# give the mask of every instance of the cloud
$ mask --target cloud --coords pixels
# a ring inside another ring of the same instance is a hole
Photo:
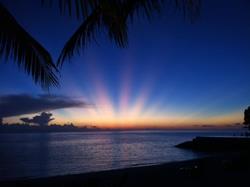
[[[51,113],[42,112],[41,114],[37,115],[32,118],[21,118],[19,119],[25,123],[34,123],[40,125],[40,126],[44,126],[48,125],[49,122],[55,119],[53,118],[51,118],[53,114]]]
[[[0,117],[9,117],[27,114],[30,114],[45,111],[49,111],[53,110],[66,108],[81,107],[86,107],[90,105],[81,100],[77,99],[73,99],[65,96],[53,95],[41,95],[35,96],[24,94],[14,94],[12,95],[0,95]]]

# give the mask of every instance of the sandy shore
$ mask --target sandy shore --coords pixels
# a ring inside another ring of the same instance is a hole
[[[89,173],[73,175],[60,176],[26,180],[4,182],[0,182],[0,187],[9,186],[54,186],[52,187],[61,186],[77,186],[102,187],[139,186],[205,186],[248,186],[248,177],[250,177],[250,157],[246,154],[242,155],[238,154],[231,155],[227,154],[223,155],[204,158],[186,161],[169,163],[158,165],[124,169]]]

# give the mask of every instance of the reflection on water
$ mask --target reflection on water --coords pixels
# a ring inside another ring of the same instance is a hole
[[[88,172],[128,167],[139,165],[144,165],[188,159],[196,158],[202,155],[191,151],[183,150],[173,147],[177,144],[190,139],[197,135],[201,135],[201,132],[183,132],[143,131],[117,132],[95,132],[73,133],[51,133],[15,134],[0,134],[0,180],[10,179],[20,177],[35,177],[48,176]]]

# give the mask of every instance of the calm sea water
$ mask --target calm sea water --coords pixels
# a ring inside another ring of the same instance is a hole
[[[70,133],[51,133],[9,134],[0,134],[0,180],[14,179],[19,178],[41,177],[59,175],[82,173],[96,171],[147,165],[190,159],[205,156],[200,153],[179,149],[173,146],[184,141],[189,140],[198,135],[210,136],[215,135],[232,135],[232,132],[226,131],[215,131],[213,132],[201,131],[125,131],[112,132],[92,132]]]

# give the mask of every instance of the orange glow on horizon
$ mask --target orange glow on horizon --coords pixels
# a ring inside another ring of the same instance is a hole
[[[113,117],[103,116],[96,117],[94,116],[86,118],[75,118],[70,121],[79,126],[91,125],[96,126],[102,128],[155,128],[194,128],[198,126],[206,125],[210,125],[216,127],[222,127],[226,125],[230,125],[235,124],[241,122],[242,114],[240,113],[231,113],[233,114],[223,116],[207,117],[196,118],[188,117],[183,117],[179,116],[171,117],[161,116],[163,117],[145,116],[135,116],[131,115],[130,117],[128,116]],[[61,123],[65,122],[66,119],[58,118],[55,122]]]
[[[88,78],[92,86],[93,84],[93,89],[89,95],[85,93],[83,95],[83,90],[77,87],[77,84],[71,84],[70,93],[72,96],[76,95],[84,101],[93,101],[92,105],[85,108],[67,109],[63,109],[52,111],[54,115],[55,120],[51,122],[60,124],[69,123],[73,123],[78,126],[91,125],[103,128],[176,128],[174,127],[182,128],[193,127],[196,125],[207,125],[222,126],[228,124],[233,124],[241,122],[243,118],[242,112],[235,111],[227,114],[209,117],[200,115],[200,111],[205,109],[201,107],[199,111],[190,111],[190,113],[175,112],[171,111],[171,107],[168,108],[168,104],[162,102],[166,96],[161,96],[155,99],[153,103],[149,103],[153,86],[153,81],[145,81],[139,89],[138,93],[132,98],[132,84],[130,68],[123,73],[120,84],[121,86],[118,102],[118,106],[116,106],[109,91],[108,87],[105,83],[105,79],[99,71],[97,67],[93,67],[91,72],[91,76]],[[4,119],[8,122],[17,122],[20,116]],[[23,115],[25,116],[32,116],[33,115]],[[172,87],[168,89],[171,91]]]
[[[160,128],[164,129],[165,128],[169,129],[174,128],[193,128],[200,127],[203,125],[210,125],[214,127],[222,127],[226,125],[229,125],[241,122],[243,115],[240,113],[233,113],[225,116],[205,117],[196,118],[194,117],[172,116],[160,116],[156,117],[152,116],[145,116],[141,115],[137,116],[132,114],[127,116],[112,116],[114,115],[109,116],[104,112],[102,116],[94,111],[97,109],[88,108],[90,109],[85,109],[78,111],[74,111],[68,110],[70,111],[63,111],[68,114],[65,116],[59,113],[54,113],[55,120],[50,123],[62,124],[69,123],[73,123],[78,126],[95,126],[101,128],[105,128],[124,129],[122,128],[131,129],[156,128]],[[9,123],[17,121],[21,116],[18,117],[6,118]],[[82,111],[88,116],[81,117]],[[33,115],[27,115],[30,117]]]

